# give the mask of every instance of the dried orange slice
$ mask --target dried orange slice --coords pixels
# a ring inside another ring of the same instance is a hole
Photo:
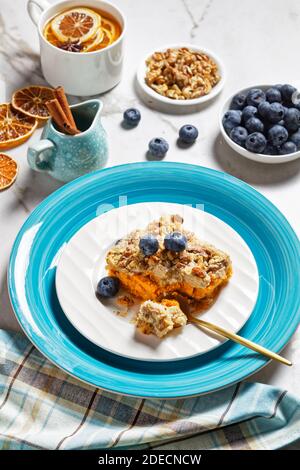
[[[33,133],[37,126],[38,122],[35,118],[27,116],[22,113],[13,109],[10,103],[0,104],[0,148],[12,148],[22,143],[28,139]]]
[[[88,40],[94,36],[101,24],[101,18],[99,14],[87,8],[74,8],[56,16],[51,22],[51,29],[55,36],[62,42],[78,40],[82,43]]]
[[[36,118],[40,120],[47,120],[49,117],[49,113],[47,108],[45,104],[46,102],[55,98],[53,89],[47,87],[41,86],[31,86],[15,91],[12,97],[12,104],[15,109],[29,116]]]
[[[17,162],[7,155],[3,154],[0,153],[0,190],[6,189],[7,188],[13,184],[16,178],[18,171],[18,167]]]

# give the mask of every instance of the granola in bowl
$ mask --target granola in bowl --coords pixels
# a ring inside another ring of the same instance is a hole
[[[146,70],[145,81],[147,85],[160,95],[175,100],[191,100],[199,98],[209,94],[213,88],[218,84],[221,78],[219,68],[214,59],[207,54],[187,47],[169,48],[167,50],[153,53],[146,61],[147,68]]]

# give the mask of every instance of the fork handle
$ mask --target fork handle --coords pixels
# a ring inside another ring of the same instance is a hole
[[[194,317],[188,316],[189,320],[194,323],[209,330],[217,333],[222,336],[232,340],[244,346],[269,358],[277,361],[288,366],[292,366],[292,362],[262,346],[238,335],[221,327],[206,321],[198,319]]]

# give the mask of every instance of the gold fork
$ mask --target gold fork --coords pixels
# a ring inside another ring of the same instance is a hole
[[[261,346],[232,332],[221,327],[206,321],[196,318],[190,314],[186,314],[190,322],[195,324],[203,328],[207,329],[216,333],[222,336],[240,344],[261,354],[269,358],[277,361],[283,364],[289,366],[293,366],[292,362],[277,354],[273,352],[268,349]]]

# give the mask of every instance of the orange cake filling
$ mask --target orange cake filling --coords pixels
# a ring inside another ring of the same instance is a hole
[[[186,283],[175,283],[164,287],[160,287],[158,282],[150,273],[140,274],[127,274],[120,271],[110,270],[109,274],[118,278],[123,286],[133,295],[144,300],[158,300],[163,298],[169,294],[181,294],[196,300],[200,300],[206,297],[213,297],[215,292],[219,290],[217,288],[226,283],[231,276],[231,268],[228,268],[225,279],[218,278],[213,280],[209,286],[205,288],[195,288]]]

